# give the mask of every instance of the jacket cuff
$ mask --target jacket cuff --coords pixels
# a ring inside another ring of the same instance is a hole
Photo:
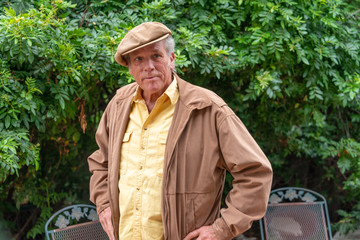
[[[106,204],[104,204],[100,206],[96,206],[97,213],[98,215],[104,210],[108,207],[110,207],[110,204],[108,203]]]
[[[222,218],[218,218],[213,224],[212,226],[215,234],[218,240],[230,240],[234,237],[230,230],[230,229],[223,219]]]

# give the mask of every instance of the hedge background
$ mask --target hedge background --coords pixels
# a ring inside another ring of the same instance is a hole
[[[89,175],[86,158],[96,147],[94,135],[103,110],[117,89],[133,80],[125,68],[115,63],[113,58],[117,45],[128,30],[145,21],[160,21],[172,29],[176,43],[176,71],[188,81],[213,90],[224,98],[249,129],[272,163],[274,170],[273,187],[292,186],[306,187],[319,192],[327,198],[334,231],[345,232],[360,227],[360,67],[360,6],[360,0],[323,0],[305,1],[279,0],[275,1],[259,0],[246,1],[238,0],[157,0],[153,1],[77,0],[66,1],[60,0],[0,0],[0,179],[0,217],[17,239],[42,239],[44,224],[51,214],[61,206],[88,201],[88,185]],[[227,176],[226,192],[231,186],[231,177]]]

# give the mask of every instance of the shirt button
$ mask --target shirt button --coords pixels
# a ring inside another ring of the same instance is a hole
[[[141,189],[139,188],[135,188],[139,191]]]
[[[144,130],[146,131],[147,129],[145,126]]]
[[[139,169],[142,170],[143,166],[140,166]]]

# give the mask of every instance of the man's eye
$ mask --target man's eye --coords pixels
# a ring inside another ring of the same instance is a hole
[[[136,56],[135,61],[141,61],[143,59],[141,57],[137,57]]]
[[[154,57],[157,58],[162,57],[158,54],[155,54]]]

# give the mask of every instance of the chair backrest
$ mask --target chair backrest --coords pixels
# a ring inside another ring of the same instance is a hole
[[[45,232],[47,240],[90,240],[109,240],[99,221],[95,206],[84,204],[78,204],[76,205],[72,205],[61,209],[51,216],[45,225]]]
[[[271,191],[268,204],[267,210],[264,218],[260,220],[261,238],[268,240],[332,240],[332,236],[327,205],[324,197],[318,193],[307,189],[294,187],[278,188]]]

